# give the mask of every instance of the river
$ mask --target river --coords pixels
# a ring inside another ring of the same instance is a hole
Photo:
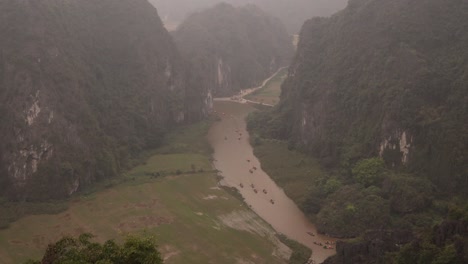
[[[214,151],[214,165],[220,172],[223,177],[222,184],[232,187],[236,187],[244,198],[246,203],[278,232],[307,246],[313,250],[312,259],[317,263],[321,263],[328,257],[337,253],[332,249],[325,249],[313,242],[325,245],[326,241],[336,241],[333,238],[317,234],[316,228],[305,216],[296,205],[284,192],[262,169],[259,160],[254,156],[252,147],[250,144],[245,119],[248,113],[255,110],[251,105],[217,100],[214,104],[214,109],[219,116],[221,120],[214,123],[209,132],[208,137]],[[313,237],[306,232],[313,232]]]

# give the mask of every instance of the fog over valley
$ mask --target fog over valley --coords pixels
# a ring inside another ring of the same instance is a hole
[[[248,4],[255,4],[267,12],[281,19],[291,34],[295,34],[299,32],[301,25],[309,18],[317,16],[328,16],[344,8],[347,4],[347,0],[222,0],[224,1],[216,0],[149,0],[158,10],[160,15],[168,30],[174,30],[186,17],[192,13],[197,12],[221,2],[229,3],[235,6],[240,6]]]
[[[468,264],[468,0],[71,0],[0,0],[0,193],[0,264],[207,264]]]

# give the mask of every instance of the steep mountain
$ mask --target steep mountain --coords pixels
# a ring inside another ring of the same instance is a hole
[[[298,51],[289,72],[289,76],[283,86],[282,101],[279,112],[288,117],[278,136],[291,138],[294,143],[320,158],[329,166],[353,164],[359,159],[375,156],[381,156],[389,167],[406,169],[428,177],[443,190],[449,191],[458,190],[467,192],[468,184],[468,111],[467,107],[468,97],[468,54],[465,48],[468,44],[468,2],[455,0],[447,1],[426,0],[417,2],[406,0],[388,1],[366,0],[353,0],[345,10],[330,18],[318,18],[310,20],[303,26]]]
[[[292,34],[296,34],[304,22],[311,17],[320,16],[328,16],[342,9],[346,6],[347,0],[226,0],[222,1],[218,0],[199,0],[195,1],[191,0],[150,0],[160,11],[162,17],[165,24],[171,28],[173,28],[186,18],[191,13],[196,12],[221,2],[232,4],[230,5],[240,6],[248,4],[255,4],[268,13],[280,18],[286,26],[288,31]]]
[[[192,66],[194,76],[198,79],[192,81],[202,87],[207,87],[214,95],[221,96],[231,95],[242,89],[256,86],[265,78],[282,66],[288,65],[293,50],[292,45],[292,40],[279,20],[268,15],[255,6],[250,5],[238,8],[223,3],[201,12],[193,14],[184,21],[173,34],[175,40],[184,56]]]
[[[3,37],[0,42],[0,133],[2,137],[0,144],[0,193],[12,199],[25,200],[42,200],[65,197],[75,192],[81,187],[96,181],[113,176],[128,165],[129,160],[142,149],[158,146],[164,132],[177,124],[204,117],[210,105],[204,103],[207,95],[187,84],[189,76],[171,37],[164,27],[154,7],[145,0],[84,0],[72,1],[52,0],[30,1],[2,0],[0,4],[0,33]]]
[[[468,2],[459,0],[440,1],[436,0],[396,0],[392,1],[370,0],[350,0],[346,9],[328,18],[315,18],[306,22],[301,31],[297,53],[282,88],[281,102],[274,110],[254,114],[249,119],[248,128],[257,135],[289,141],[289,148],[307,153],[318,159],[328,173],[311,186],[308,196],[300,205],[306,214],[312,216],[320,232],[342,237],[362,237],[358,242],[343,243],[337,248],[339,255],[336,263],[383,263],[384,252],[400,250],[395,246],[411,241],[402,255],[417,249],[420,259],[388,263],[465,263],[467,258],[466,219],[468,187],[468,54]],[[458,222],[445,230],[447,241],[436,243],[426,237],[434,235],[430,230],[436,222],[442,224],[444,219]],[[464,208],[465,218],[449,217],[453,208]],[[423,262],[426,256],[456,260],[455,262]],[[403,235],[408,231],[415,237]],[[396,254],[402,258],[410,257]]]

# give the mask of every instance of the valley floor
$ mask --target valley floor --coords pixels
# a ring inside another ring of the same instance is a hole
[[[93,233],[100,242],[110,239],[121,240],[126,234],[139,233],[155,236],[166,263],[285,263],[292,251],[279,241],[271,227],[228,191],[218,187],[218,178],[211,165],[205,138],[208,124],[198,124],[189,128],[181,129],[170,136],[167,144],[156,153],[143,165],[139,166],[128,172],[122,183],[94,193],[73,198],[70,202],[69,209],[57,215],[37,215],[25,217],[11,224],[8,229],[0,230],[0,263],[20,263],[30,258],[37,258],[42,255],[48,243],[56,240],[65,235],[78,235],[84,232]],[[157,173],[175,175],[155,177]]]

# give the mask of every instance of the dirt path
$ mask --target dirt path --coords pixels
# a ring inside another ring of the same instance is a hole
[[[289,68],[287,67],[281,67],[273,74],[268,78],[264,80],[260,86],[252,88],[241,90],[240,93],[231,97],[228,97],[214,98],[214,101],[226,101],[240,103],[245,104],[249,103],[252,104],[256,104],[266,106],[273,107],[274,105],[245,99],[246,96],[260,89],[261,89],[272,79],[280,72],[284,69]]]

